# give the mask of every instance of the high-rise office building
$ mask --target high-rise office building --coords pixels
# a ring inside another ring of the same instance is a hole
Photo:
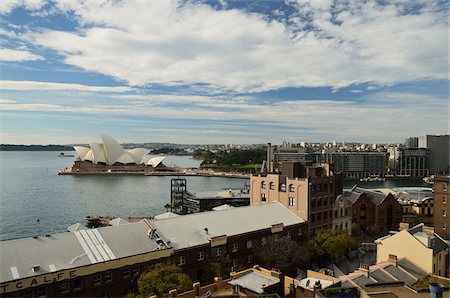
[[[429,163],[430,174],[449,174],[449,135],[427,135],[423,136],[419,136],[418,148],[425,148],[429,149],[430,154]]]

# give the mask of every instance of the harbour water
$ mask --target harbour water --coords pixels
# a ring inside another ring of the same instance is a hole
[[[69,225],[79,222],[83,223],[85,215],[140,216],[152,216],[165,212],[164,205],[170,202],[170,180],[174,177],[132,176],[65,176],[57,175],[57,170],[72,165],[74,158],[67,157],[63,158],[58,157],[59,152],[11,152],[1,151],[0,156],[0,240],[11,239],[64,232]],[[246,180],[233,178],[203,177],[186,177],[188,189],[192,192],[219,190],[225,188],[243,187]],[[193,159],[187,156],[168,156],[164,164],[185,167],[198,167],[201,161]],[[65,152],[65,154],[76,154],[73,152]]]
[[[57,170],[69,166],[73,163],[74,158],[64,157],[58,157],[59,152],[21,152],[17,151],[9,152],[1,151],[0,156],[0,240],[11,239],[64,232],[69,225],[79,222],[83,223],[85,215],[138,216],[152,216],[165,212],[164,205],[170,202],[170,180],[174,177],[142,176],[65,176],[57,175]],[[236,188],[243,187],[246,180],[242,179],[219,177],[186,177],[188,189],[192,192],[211,191],[227,188]],[[349,188],[356,183],[361,187],[372,188],[382,187],[391,188],[417,186],[424,186],[421,180],[404,180],[398,181],[388,180],[384,182],[345,182],[344,187]],[[164,163],[168,165],[176,165],[182,167],[198,167],[201,161],[193,159],[187,156],[168,156]],[[65,154],[76,154],[73,152],[65,152]]]

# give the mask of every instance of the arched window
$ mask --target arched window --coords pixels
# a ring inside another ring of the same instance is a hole
[[[295,188],[293,184],[290,184],[289,187],[289,192],[295,192]]]
[[[261,182],[261,187],[262,189],[266,189],[266,182],[264,181]]]
[[[275,188],[275,183],[274,182],[270,182],[269,186],[271,190],[274,190]]]
[[[280,186],[280,191],[285,192],[286,190],[286,184],[282,183]]]

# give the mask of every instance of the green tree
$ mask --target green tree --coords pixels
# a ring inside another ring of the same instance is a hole
[[[309,258],[306,247],[300,245],[295,241],[285,236],[277,239],[272,238],[264,245],[259,248],[256,253],[256,256],[259,260],[261,265],[267,268],[276,268],[287,274],[296,274],[296,267],[303,267]]]
[[[145,273],[140,276],[137,282],[138,286],[139,294],[145,297],[153,295],[157,295],[159,297],[167,296],[169,291],[176,288],[179,292],[183,292],[188,290],[192,288],[192,281],[187,275],[183,274],[181,269],[175,265],[157,264],[146,273]]]
[[[329,230],[319,230],[313,238],[309,240],[307,245],[309,253],[314,261],[322,265],[330,261],[336,261],[341,257],[345,256],[353,249],[357,248],[358,244],[357,240],[346,234],[341,232]]]

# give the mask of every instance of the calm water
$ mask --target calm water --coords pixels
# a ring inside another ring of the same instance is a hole
[[[57,175],[57,170],[69,166],[73,163],[74,158],[57,158],[58,152],[0,152],[0,240],[10,239],[63,232],[72,224],[79,222],[83,223],[85,215],[144,216],[151,216],[165,212],[164,205],[170,202],[170,181],[172,177],[130,176],[83,176]],[[243,187],[245,180],[241,179],[210,177],[186,177],[188,189],[192,192],[219,190],[223,188]],[[184,167],[198,167],[201,161],[196,160],[183,156],[170,156],[163,162],[167,165],[173,164]],[[75,154],[73,151],[65,154]]]
[[[63,176],[57,175],[57,170],[69,166],[73,163],[74,158],[57,158],[58,152],[0,152],[0,240],[10,239],[63,232],[72,224],[79,222],[83,223],[85,215],[142,216],[152,216],[165,212],[164,205],[170,201],[170,181],[172,177],[130,176]],[[245,180],[241,179],[210,177],[186,177],[188,189],[192,192],[215,190],[226,188],[243,187]],[[345,182],[344,187],[349,188],[356,183],[361,187],[372,188],[382,187],[393,188],[408,186],[424,186],[421,180],[413,181],[408,180],[398,181],[389,181],[384,182]],[[167,165],[176,165],[184,167],[198,167],[201,162],[188,157],[170,156],[163,162]]]

